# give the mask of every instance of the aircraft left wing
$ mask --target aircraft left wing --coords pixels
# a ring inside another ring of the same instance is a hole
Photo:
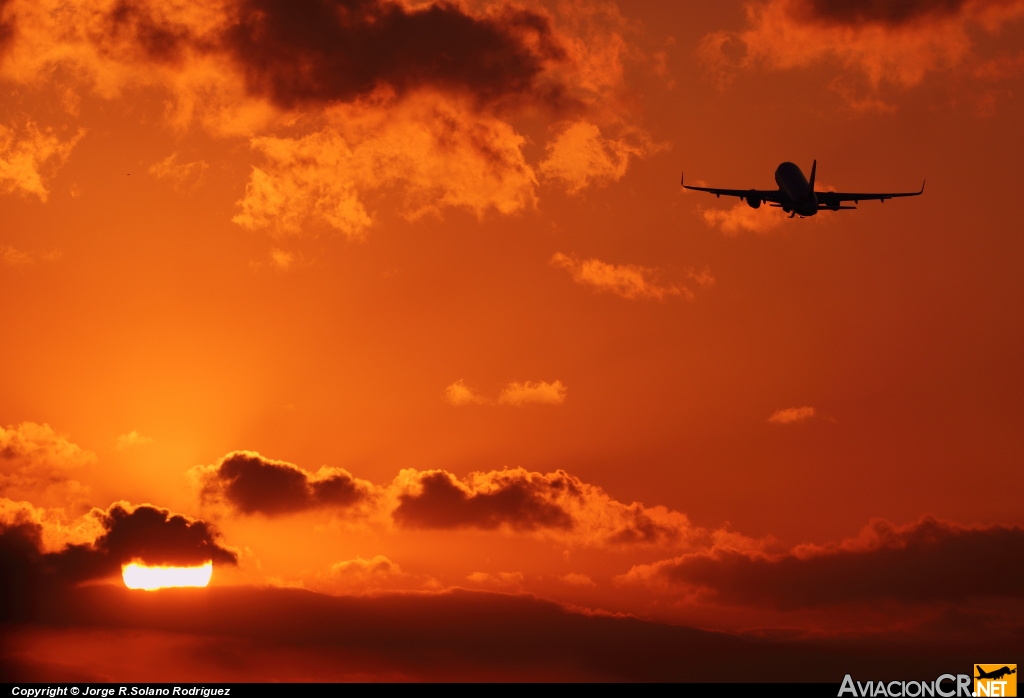
[[[734,196],[745,199],[752,197],[768,202],[779,203],[779,190],[731,189],[713,188],[685,185],[684,176],[681,179],[681,186],[686,189],[705,192],[715,194],[717,198],[723,195],[730,196]]]
[[[923,181],[921,189],[915,192],[875,193],[860,193],[817,191],[815,194],[819,203],[819,208],[839,208],[841,203],[851,201],[856,204],[861,201],[870,200],[875,200],[882,201],[893,198],[902,197],[917,196],[923,194],[925,184]]]

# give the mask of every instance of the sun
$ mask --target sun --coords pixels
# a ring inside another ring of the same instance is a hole
[[[212,578],[213,564],[211,560],[202,565],[190,567],[172,566],[149,566],[137,561],[122,566],[122,575],[125,585],[130,589],[156,590],[161,588],[176,587],[206,587]]]

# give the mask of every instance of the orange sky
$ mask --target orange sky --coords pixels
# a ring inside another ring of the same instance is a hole
[[[215,559],[214,586],[299,587],[381,610],[394,603],[560,604],[587,619],[627,613],[644,622],[791,639],[951,638],[1020,649],[1023,586],[1009,568],[1024,552],[1024,513],[1015,494],[1024,444],[1024,244],[1019,229],[1024,1],[988,0],[894,4],[824,0],[758,0],[693,7],[673,3],[318,0],[298,7],[286,1],[0,0],[0,290],[5,301],[0,364],[0,554],[10,571],[4,619],[22,624],[4,655],[10,676],[46,680],[59,676],[162,678],[238,678],[227,669],[182,661],[180,674],[154,673],[170,627],[153,615],[150,642],[130,663],[95,656],[100,622],[76,612],[81,583],[111,580],[130,557],[168,563]],[[381,645],[360,648],[367,661],[334,673],[310,621],[263,678],[694,678],[623,660],[620,674],[465,657],[429,671]],[[774,189],[773,169],[787,159],[807,171],[816,158],[818,186],[848,191],[915,191],[927,177],[925,195],[789,221],[780,211],[679,189],[678,181],[717,187]],[[67,599],[63,621],[34,616],[50,593]]]

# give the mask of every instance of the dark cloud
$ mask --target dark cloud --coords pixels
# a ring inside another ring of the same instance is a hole
[[[958,14],[966,4],[968,0],[902,0],[895,2],[888,0],[808,0],[807,11],[815,18],[843,24],[857,24],[874,23],[895,26],[907,24],[923,20],[945,17]]]
[[[319,507],[349,507],[368,497],[370,493],[369,485],[356,480],[344,469],[322,468],[315,476],[290,463],[266,459],[256,452],[238,451],[227,455],[217,465],[201,466],[195,470],[201,483],[203,500],[214,502],[221,501],[246,514],[262,514],[270,516],[292,513]]]
[[[555,479],[531,479],[526,471],[522,471],[522,477],[510,477],[500,472],[488,473],[493,481],[485,488],[474,491],[458,484],[449,473],[441,472],[424,473],[419,476],[420,492],[399,495],[400,504],[393,513],[394,521],[411,528],[448,528],[471,527],[494,529],[504,525],[520,530],[532,530],[540,528],[570,529],[573,525],[573,519],[562,507],[551,501],[553,489],[561,491],[572,486],[571,480]]]
[[[6,7],[14,0],[0,0],[0,58],[2,58],[6,48],[10,44],[14,37],[15,33],[15,25],[13,17],[7,17]]]
[[[212,560],[216,564],[236,564],[236,554],[215,543],[216,534],[210,524],[149,505],[141,505],[130,510],[121,504],[114,504],[105,513],[97,514],[106,531],[92,546],[94,551],[106,557],[116,572],[121,564],[136,559],[148,564],[193,565]]]
[[[629,507],[625,522],[621,527],[608,537],[608,543],[625,545],[666,543],[676,541],[682,537],[682,532],[678,526],[667,525],[656,521],[644,511],[642,506],[635,504]]]
[[[143,595],[118,587],[92,585],[67,591],[39,609],[33,628],[7,627],[9,679],[45,681],[52,665],[60,661],[69,680],[88,677],[100,667],[123,680],[211,680],[282,681],[404,680],[425,681],[698,681],[703,682],[772,681],[811,681],[836,684],[845,673],[874,678],[936,677],[968,656],[989,656],[994,649],[972,645],[935,645],[933,638],[915,643],[875,637],[865,644],[753,640],[615,615],[584,613],[536,597],[455,590],[433,594],[390,594],[355,597],[330,597],[302,590],[237,588],[171,589]],[[70,651],[66,637],[89,638],[96,646],[89,654]],[[1000,653],[1018,649],[1020,642],[998,646]]]
[[[29,523],[20,523],[0,527],[0,622],[22,619],[34,610],[35,605],[32,601],[43,581],[43,572],[41,547],[42,535],[41,527],[37,524]]]
[[[565,58],[545,16],[526,10],[509,7],[483,17],[471,16],[453,4],[441,3],[413,11],[397,3],[374,0],[313,0],[297,3],[286,0],[241,0],[235,24],[225,33],[224,42],[243,70],[249,91],[289,108],[302,104],[352,100],[386,84],[401,93],[426,85],[465,92],[487,102],[514,95],[538,97],[537,79],[547,61]]]
[[[174,62],[181,59],[184,51],[188,45],[197,43],[188,27],[155,19],[147,6],[131,0],[120,0],[106,17],[108,37],[116,45],[109,50],[122,50],[125,43],[134,43],[146,59],[156,62]]]
[[[1024,556],[1024,528],[1003,526],[967,527],[926,517],[902,528],[881,520],[867,527],[860,537],[832,547],[804,546],[787,554],[772,556],[724,550],[686,556],[655,565],[650,571],[671,583],[705,588],[724,601],[749,605],[768,605],[785,609],[822,607],[846,603],[873,602],[885,599],[908,603],[957,602],[986,597],[1024,597],[1024,588],[1014,564]]]
[[[119,574],[123,565],[134,560],[153,565],[198,565],[212,560],[216,564],[237,564],[237,554],[215,542],[217,535],[209,524],[147,504],[133,507],[117,502],[104,511],[96,509],[90,515],[101,525],[103,533],[90,544],[71,544],[56,552],[43,552],[42,525],[32,521],[16,520],[0,526],[0,619],[17,619],[33,611],[39,600],[56,588],[91,580],[107,578]]]

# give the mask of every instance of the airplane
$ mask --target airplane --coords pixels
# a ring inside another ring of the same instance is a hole
[[[1007,666],[1003,666],[1002,668],[994,670],[991,672],[986,672],[979,667],[981,666],[975,665],[979,675],[974,678],[981,679],[999,679],[1007,675],[1016,673],[1016,669],[1011,669]]]
[[[845,202],[851,201],[857,204],[862,200],[878,200],[884,202],[886,199],[921,195],[924,190],[924,181],[920,190],[915,192],[881,193],[858,193],[814,191],[816,160],[812,164],[810,180],[807,180],[798,166],[791,162],[782,162],[775,171],[775,179],[779,190],[758,190],[724,189],[684,185],[684,176],[681,180],[681,185],[686,189],[711,193],[718,197],[722,195],[738,197],[745,200],[749,206],[756,209],[766,202],[772,207],[780,207],[792,217],[798,215],[802,217],[815,215],[819,210],[829,210],[856,209],[856,206],[841,205]]]

